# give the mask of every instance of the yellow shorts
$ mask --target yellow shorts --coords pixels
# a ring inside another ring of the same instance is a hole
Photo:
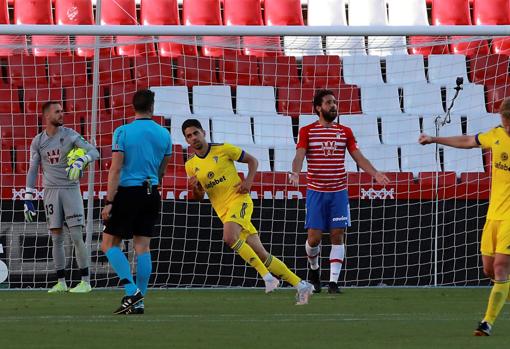
[[[482,234],[481,243],[481,248],[480,248],[482,255],[489,256],[494,256],[495,253],[501,254],[510,255],[510,220],[490,220],[488,219],[485,224]]]
[[[247,236],[258,233],[256,229],[253,225],[251,221],[251,217],[253,212],[253,202],[250,200],[238,200],[229,204],[229,207],[227,212],[224,216],[220,218],[223,223],[229,222],[233,222],[239,224],[242,228],[240,239],[246,240]]]

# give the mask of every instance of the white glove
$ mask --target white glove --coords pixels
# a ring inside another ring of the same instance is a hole
[[[26,191],[24,201],[24,211],[25,221],[28,222],[32,222],[34,217],[36,216],[35,208],[33,202],[32,203],[33,198],[33,194],[30,192]]]
[[[66,168],[67,176],[70,180],[77,180],[81,178],[84,170],[89,161],[90,158],[86,155],[75,160],[71,166]]]

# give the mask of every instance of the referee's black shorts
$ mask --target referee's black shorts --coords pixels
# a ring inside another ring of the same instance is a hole
[[[104,232],[108,234],[121,237],[123,239],[130,239],[134,236],[140,236],[153,237],[154,233],[154,227],[158,220],[161,204],[161,197],[158,191],[157,186],[153,186],[150,195],[147,191],[147,187],[142,186],[124,187],[119,186],[113,202],[110,219],[105,223]]]

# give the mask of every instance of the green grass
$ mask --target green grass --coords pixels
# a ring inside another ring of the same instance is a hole
[[[85,295],[68,294],[50,295],[42,291],[12,291],[0,292],[0,348],[209,348],[258,348],[291,348],[296,349],[345,348],[502,348],[507,347],[510,335],[510,314],[508,305],[502,310],[492,337],[473,337],[471,333],[485,310],[489,289],[468,288],[426,289],[373,288],[369,289],[347,289],[344,294],[332,296],[322,293],[313,297],[307,306],[294,306],[294,291],[281,289],[274,294],[265,295],[262,290],[152,290],[146,300],[146,314],[141,316],[115,316],[110,314],[118,305],[122,296],[121,291],[98,291]]]

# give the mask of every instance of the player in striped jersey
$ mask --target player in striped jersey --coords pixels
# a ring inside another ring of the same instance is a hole
[[[298,185],[299,176],[305,156],[308,164],[306,211],[305,227],[309,233],[305,247],[310,265],[309,278],[318,294],[321,290],[319,264],[320,244],[323,232],[329,232],[332,245],[330,255],[330,278],[328,288],[328,293],[341,293],[337,285],[345,254],[343,239],[344,231],[350,224],[349,206],[346,180],[347,174],[345,170],[345,156],[347,150],[360,168],[374,177],[377,182],[382,185],[389,183],[389,179],[382,173],[376,170],[372,165],[363,155],[359,149],[351,129],[336,122],[338,112],[336,100],[332,91],[322,89],[315,92],[313,103],[314,110],[319,117],[319,120],[300,129],[298,143],[290,177],[291,184]]]

